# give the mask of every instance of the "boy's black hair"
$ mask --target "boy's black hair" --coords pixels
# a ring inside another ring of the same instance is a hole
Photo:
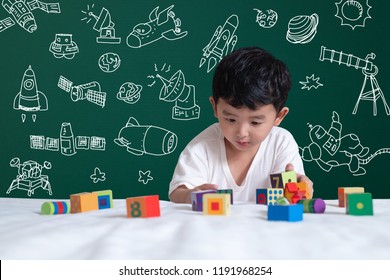
[[[216,68],[213,79],[212,88],[213,98],[216,104],[221,97],[232,106],[239,108],[244,106],[253,110],[263,105],[273,104],[278,113],[284,107],[291,85],[290,74],[286,65],[266,51],[258,47],[240,48],[222,59]]]

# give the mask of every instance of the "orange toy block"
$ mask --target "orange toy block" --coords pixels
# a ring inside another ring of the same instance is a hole
[[[295,204],[300,200],[306,198],[307,187],[305,182],[302,182],[298,183],[286,183],[286,186],[284,190],[284,197],[286,197],[291,204]]]
[[[149,196],[143,196],[127,198],[126,200],[127,216],[129,218],[138,218],[159,217],[160,215],[160,211],[159,196],[157,195],[153,195]]]
[[[231,197],[232,196],[228,193],[208,193],[203,195],[203,214],[206,215],[230,215]]]
[[[338,201],[339,207],[345,207],[346,205],[346,198],[347,194],[356,193],[364,193],[364,187],[339,187],[338,190]]]
[[[85,192],[86,193],[82,193],[74,194],[70,195],[71,213],[77,213],[91,211],[100,209],[99,208],[98,201],[98,197],[97,193],[93,193]]]

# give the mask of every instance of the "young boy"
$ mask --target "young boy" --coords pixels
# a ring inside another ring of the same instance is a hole
[[[181,153],[170,184],[169,195],[171,201],[179,203],[191,203],[191,192],[199,190],[217,189],[232,189],[235,201],[255,202],[256,188],[265,188],[270,187],[270,174],[293,170],[297,172],[299,181],[305,181],[313,194],[312,182],[304,174],[303,164],[299,154],[299,148],[292,135],[285,129],[278,127],[289,111],[285,104],[291,84],[289,71],[284,63],[278,60],[264,50],[256,47],[237,49],[221,60],[215,71],[213,79],[211,103],[218,122],[210,126],[193,139]]]

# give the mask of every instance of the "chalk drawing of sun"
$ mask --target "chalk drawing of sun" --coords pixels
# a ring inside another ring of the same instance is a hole
[[[337,8],[337,12],[335,16],[341,19],[341,25],[349,25],[354,31],[354,28],[359,26],[361,27],[365,27],[365,23],[366,19],[371,18],[369,11],[372,7],[369,5],[368,0],[342,0],[335,4]]]

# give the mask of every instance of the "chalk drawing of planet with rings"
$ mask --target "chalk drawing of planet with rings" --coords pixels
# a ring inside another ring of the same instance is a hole
[[[118,54],[110,52],[108,53],[106,53],[101,56],[98,61],[98,64],[100,68],[103,72],[110,73],[116,71],[119,67],[121,63],[121,60]]]
[[[288,27],[286,38],[290,43],[297,44],[305,44],[310,42],[315,36],[317,32],[317,28],[319,21],[319,16],[315,13],[309,16],[305,15],[301,15],[293,17],[289,22]]]
[[[134,104],[140,99],[141,93],[143,87],[141,85],[137,85],[131,82],[127,82],[123,84],[122,84],[117,95],[117,99],[118,99],[125,102],[129,104]]]

